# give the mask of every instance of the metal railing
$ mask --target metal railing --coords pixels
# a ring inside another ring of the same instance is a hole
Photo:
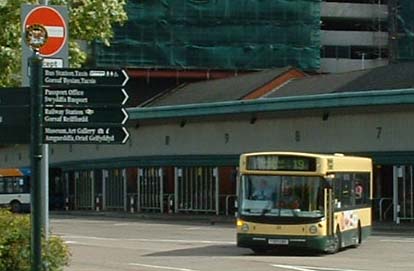
[[[229,204],[229,200],[232,199],[236,200],[237,199],[237,195],[233,194],[228,194],[230,195],[226,195],[225,200],[225,215],[228,216],[229,216],[229,210],[230,206]],[[233,201],[233,207],[235,207],[234,204],[235,201]]]
[[[386,217],[386,215],[389,211],[393,205],[392,198],[382,197],[384,198],[380,198],[379,201],[378,206],[379,204],[379,221],[383,221],[384,217]],[[391,201],[388,206],[384,212],[383,203],[386,201]]]

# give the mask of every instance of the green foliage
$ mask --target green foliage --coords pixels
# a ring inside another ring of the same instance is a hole
[[[13,214],[7,210],[0,209],[0,270],[26,271],[30,271],[31,251],[30,247],[31,233],[30,216]],[[68,248],[64,243],[62,239],[53,235],[47,242],[43,239],[42,246],[42,260],[46,267],[47,265],[49,271],[54,271],[63,270],[63,266],[68,265],[70,254]]]
[[[96,40],[100,41],[109,46],[113,33],[112,27],[116,24],[123,24],[127,19],[127,15],[125,10],[126,0],[52,0],[47,2],[50,5],[60,5],[67,6],[69,10],[69,32],[70,44],[69,53],[70,57],[69,62],[72,67],[79,67],[87,60],[86,53],[82,51],[79,45],[76,41],[81,41],[91,42]],[[21,27],[20,8],[22,4],[37,4],[39,1],[31,0],[10,0],[0,2],[0,25],[4,26],[0,32],[0,87],[10,86],[19,86],[21,82]]]

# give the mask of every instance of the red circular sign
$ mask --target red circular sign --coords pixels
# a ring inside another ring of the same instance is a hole
[[[24,21],[24,25],[25,29],[34,24],[38,24],[42,25],[47,29],[48,39],[45,45],[41,47],[39,52],[43,56],[49,57],[55,55],[62,49],[65,44],[67,36],[67,27],[64,19],[57,10],[51,7],[47,6],[40,6],[31,10],[27,15]]]

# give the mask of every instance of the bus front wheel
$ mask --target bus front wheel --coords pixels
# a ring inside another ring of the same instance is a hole
[[[329,245],[328,250],[327,248],[326,253],[330,254],[334,254],[338,252],[341,248],[341,233],[338,227],[333,236],[330,244]]]
[[[21,205],[19,201],[12,201],[10,204],[10,208],[13,213],[17,213],[21,211]]]

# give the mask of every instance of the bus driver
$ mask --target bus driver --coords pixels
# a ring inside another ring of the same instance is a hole
[[[259,186],[252,195],[253,199],[258,200],[272,200],[273,191],[271,187],[268,184],[266,180],[262,179],[259,184]]]

